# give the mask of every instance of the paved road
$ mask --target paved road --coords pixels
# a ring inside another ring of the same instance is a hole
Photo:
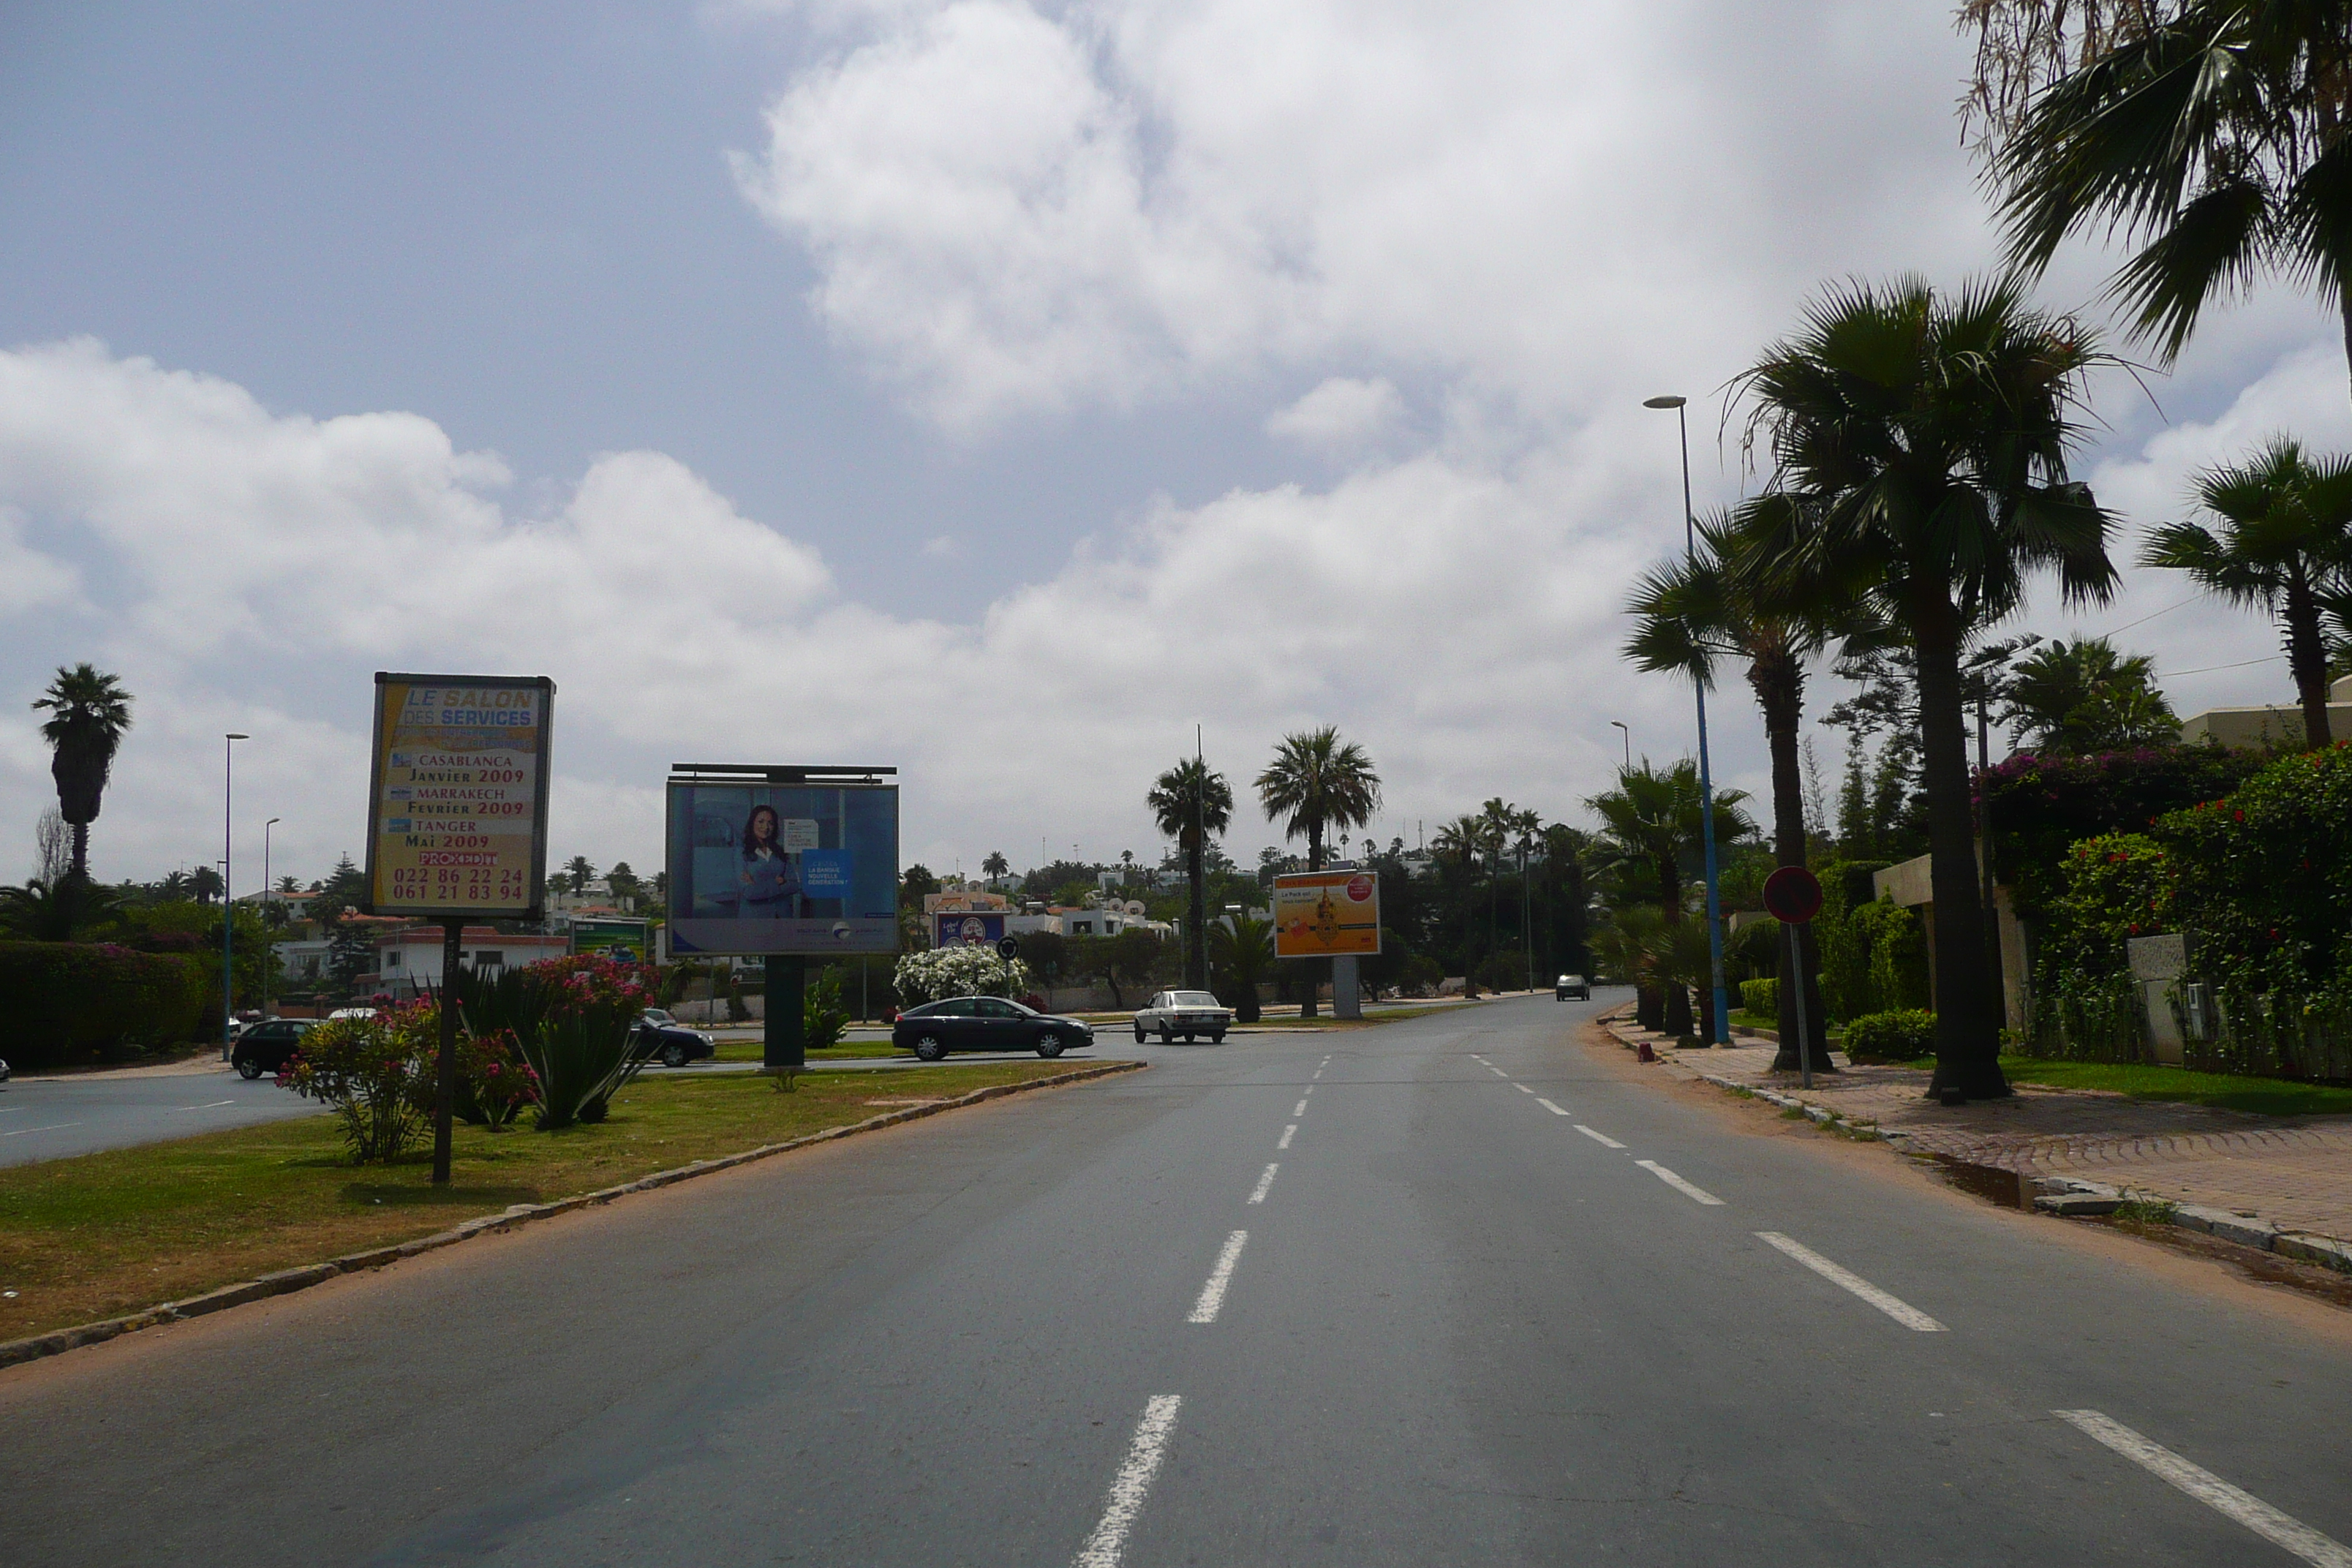
[[[1935,1190],[1854,1150],[1641,1078],[1622,1056],[1564,1044],[1561,1026],[1588,1009],[1536,1000],[1354,1034],[1156,1052],[1155,1071],[998,1103],[686,1184],[291,1297],[0,1374],[0,1451],[38,1457],[0,1515],[0,1561],[47,1563],[949,1564],[1919,1563],[2293,1564],[2352,1538],[2342,1433],[2352,1428],[2352,1337],[2315,1305],[2273,1309],[2198,1274],[2116,1261],[2138,1244],[2086,1237]]]
[[[268,1077],[249,1083],[216,1060],[202,1070],[188,1072],[132,1071],[31,1080],[20,1078],[0,1089],[0,1166],[26,1163],[321,1112],[318,1104],[279,1089]]]

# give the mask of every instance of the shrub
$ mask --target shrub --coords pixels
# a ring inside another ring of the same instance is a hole
[[[0,941],[0,1014],[8,1019],[8,1054],[18,1069],[109,1059],[194,1038],[208,999],[202,960],[166,954],[142,953],[110,944]]]
[[[460,969],[449,987],[467,1028],[478,1037],[509,1036],[529,1066],[537,1110],[534,1124],[543,1131],[603,1120],[611,1096],[642,1068],[644,1059],[630,1049],[635,1026],[654,994],[650,973],[641,966],[588,953],[492,973]]]
[[[464,1121],[496,1132],[508,1129],[524,1106],[536,1103],[539,1098],[535,1075],[510,1031],[502,1030],[486,1035],[463,1030],[458,1037],[453,1100],[454,1114]],[[437,1056],[437,1036],[434,1047]]]
[[[1477,979],[1482,988],[1497,993],[1525,988],[1527,983],[1527,963],[1524,953],[1504,951],[1490,954],[1477,965]]]
[[[1743,981],[1739,986],[1742,1008],[1751,1016],[1777,1018],[1779,1008],[1779,984],[1776,977]]]
[[[824,1049],[839,1044],[848,1024],[848,1015],[841,1004],[841,983],[837,971],[827,970],[804,988],[803,1005],[804,1049]]]
[[[1027,965],[1020,959],[1003,960],[990,948],[974,945],[924,950],[901,955],[894,970],[893,985],[903,1009],[954,996],[977,994],[1012,996],[1029,990],[1032,984]]]
[[[1913,912],[1882,898],[1825,915],[1815,926],[1824,1005],[1832,1019],[1852,1019],[1877,1012],[1919,1008],[1930,1001],[1923,924]]]
[[[367,1017],[330,1020],[305,1033],[299,1049],[277,1079],[278,1085],[332,1106],[341,1121],[343,1138],[355,1163],[388,1163],[397,1158],[430,1124],[438,1037],[438,1011],[432,1003],[419,1003]]]
[[[1905,1008],[1869,1014],[1850,1020],[1844,1026],[1843,1046],[1850,1059],[1858,1062],[1911,1061],[1935,1053],[1936,1014],[1923,1009]]]

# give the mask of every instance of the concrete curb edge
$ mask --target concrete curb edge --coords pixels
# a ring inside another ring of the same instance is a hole
[[[905,1108],[781,1142],[695,1163],[603,1189],[536,1205],[515,1205],[501,1214],[481,1216],[428,1237],[347,1255],[326,1262],[290,1268],[115,1318],[0,1343],[0,1370],[163,1324],[191,1320],[230,1308],[306,1289],[345,1274],[370,1270],[470,1239],[489,1231],[499,1231],[814,1145],[875,1131],[1014,1094],[1149,1068],[1148,1061],[1130,1060],[1096,1063],[1058,1074],[1018,1083],[992,1085],[948,1100]]]

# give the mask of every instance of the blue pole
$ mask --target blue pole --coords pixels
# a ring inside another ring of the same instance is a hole
[[[1703,679],[1696,685],[1698,744],[1698,763],[1702,798],[1702,831],[1705,858],[1706,911],[1710,950],[1713,1009],[1712,1045],[1729,1044],[1727,990],[1725,975],[1719,903],[1719,884]],[[1680,438],[1685,500],[1687,556],[1696,561],[1695,518],[1692,508],[1687,445],[1686,410],[1679,402],[1676,405]]]

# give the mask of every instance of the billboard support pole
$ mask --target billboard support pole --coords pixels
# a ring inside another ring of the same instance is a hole
[[[772,953],[765,956],[765,993],[763,1004],[763,1071],[772,1072],[785,1068],[797,1069],[805,1068],[804,995],[805,966],[803,955]]]
[[[434,1153],[431,1181],[436,1185],[448,1185],[452,1180],[453,1109],[458,1021],[452,982],[459,964],[463,918],[444,919],[442,961],[438,1008],[438,1041],[434,1103]]]
[[[1354,954],[1334,956],[1330,961],[1333,990],[1332,1005],[1334,1018],[1341,1020],[1360,1020],[1362,1015],[1360,991],[1358,976],[1359,960]]]

